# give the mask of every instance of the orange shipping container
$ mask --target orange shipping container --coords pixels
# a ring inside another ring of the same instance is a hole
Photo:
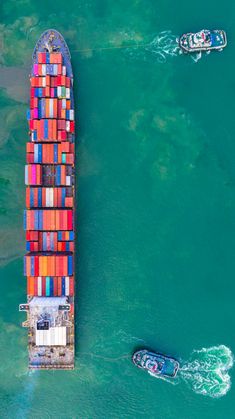
[[[53,125],[52,130],[53,140],[57,140],[57,123],[56,119],[51,120],[53,121]]]
[[[30,276],[28,276],[27,279],[27,291],[28,295],[33,296],[34,296],[34,277]]]

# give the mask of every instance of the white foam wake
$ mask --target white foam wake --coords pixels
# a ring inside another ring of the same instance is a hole
[[[181,364],[181,367],[179,371],[179,376],[197,393],[211,397],[216,398],[223,396],[228,392],[231,386],[231,380],[229,372],[233,365],[233,356],[231,351],[227,346],[222,345],[207,348],[203,348],[200,350],[194,350],[189,360]]]
[[[173,35],[171,31],[161,31],[146,48],[146,50],[157,56],[158,62],[165,62],[169,56],[170,57],[177,56],[179,53],[178,38],[174,35]]]

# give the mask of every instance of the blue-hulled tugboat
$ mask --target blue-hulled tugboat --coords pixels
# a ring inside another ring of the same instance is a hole
[[[137,351],[133,354],[132,359],[133,363],[139,368],[147,370],[148,373],[154,376],[159,377],[175,378],[179,367],[179,363],[173,358],[163,355],[156,353],[151,352],[145,349]]]
[[[179,39],[179,45],[181,49],[184,53],[203,52],[203,51],[208,52],[206,51],[216,50],[220,51],[226,47],[227,43],[226,33],[222,30],[208,30],[204,29],[199,32],[195,33],[187,33],[182,35]]]

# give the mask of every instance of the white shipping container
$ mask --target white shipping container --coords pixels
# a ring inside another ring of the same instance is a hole
[[[50,205],[50,188],[46,188],[46,207],[49,207]]]
[[[66,99],[62,99],[62,109],[66,109]]]
[[[57,97],[60,98],[61,97],[62,89],[61,91],[61,86],[58,86],[57,89]]]
[[[66,88],[66,99],[70,99],[70,88]]]
[[[62,75],[66,76],[66,66],[62,66]]]
[[[65,277],[65,295],[68,296],[69,296],[69,279],[70,281],[69,277]]]
[[[69,112],[69,118],[72,122],[74,119],[74,111],[72,108]]]
[[[42,296],[42,277],[38,277],[38,296]]]
[[[42,87],[46,87],[46,77],[42,77]]]
[[[34,163],[38,163],[38,144],[34,144]]]
[[[66,176],[66,186],[71,186],[71,176]]]
[[[28,185],[28,165],[25,165],[25,184]]]
[[[53,188],[50,188],[49,193],[49,206],[51,207],[55,206],[53,205],[54,201],[54,192]]]
[[[49,118],[53,118],[53,99],[50,98],[49,101]]]
[[[42,64],[42,75],[45,76],[46,76],[46,64]]]
[[[66,121],[66,131],[69,132],[70,132],[70,121]]]
[[[53,64],[53,74],[56,75],[58,74],[58,65],[57,64]]]

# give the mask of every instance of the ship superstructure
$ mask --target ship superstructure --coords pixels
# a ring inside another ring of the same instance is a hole
[[[56,30],[48,30],[42,34],[35,47],[33,54],[33,62],[30,78],[30,108],[28,112],[29,133],[30,137],[26,145],[26,161],[25,172],[26,194],[26,209],[24,213],[24,228],[26,232],[26,254],[24,258],[24,274],[27,279],[27,304],[20,304],[20,311],[27,311],[27,319],[23,324],[28,330],[29,369],[72,369],[74,365],[74,257],[75,222],[74,212],[75,202],[75,134],[73,84],[73,76],[69,50],[63,37]]]

